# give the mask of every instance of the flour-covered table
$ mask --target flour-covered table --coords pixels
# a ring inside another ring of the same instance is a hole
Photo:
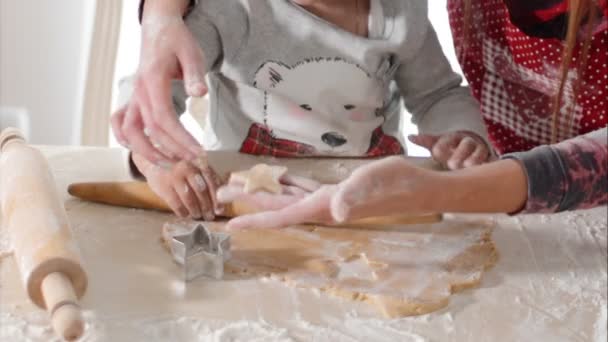
[[[123,154],[120,150],[54,147],[41,148],[49,160],[66,204],[89,276],[90,285],[82,303],[86,310],[87,332],[83,341],[418,341],[606,341],[607,319],[607,212],[606,208],[548,216],[544,215],[519,217],[485,216],[497,223],[492,235],[500,256],[497,264],[485,273],[480,288],[465,291],[452,297],[447,307],[429,315],[389,320],[382,317],[368,305],[334,297],[316,291],[292,288],[278,281],[257,277],[213,281],[201,279],[184,286],[180,272],[159,241],[160,227],[171,215],[90,204],[70,198],[65,190],[70,183],[87,181],[128,180]],[[0,341],[48,341],[54,339],[45,313],[29,302],[23,290],[5,233],[0,230]]]

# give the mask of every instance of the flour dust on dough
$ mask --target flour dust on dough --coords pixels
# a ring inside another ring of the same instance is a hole
[[[335,296],[368,303],[374,306],[387,317],[391,318],[424,314],[446,307],[452,294],[478,285],[485,270],[497,261],[497,252],[491,238],[492,224],[482,220],[449,220],[435,224],[426,224],[370,229],[357,228],[295,227],[279,230],[258,229],[231,231],[232,259],[227,262],[226,271],[240,277],[271,277],[279,279],[295,287],[317,289]],[[166,224],[162,233],[164,241],[177,232],[168,230],[176,225]],[[208,223],[211,230],[223,231],[223,223]]]

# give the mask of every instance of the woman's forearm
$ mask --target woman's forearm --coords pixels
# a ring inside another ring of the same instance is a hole
[[[524,212],[531,213],[549,213],[590,208],[608,204],[607,184],[608,168],[608,129],[604,128],[599,130],[552,145],[540,146],[529,151],[510,154],[502,157],[504,158],[515,159],[525,166],[528,180],[529,196]]]
[[[517,160],[501,160],[496,162],[457,171],[442,173],[440,182],[444,192],[438,196],[437,209],[443,212],[482,213],[512,213],[520,211],[526,205],[528,188],[526,174],[522,165]]]

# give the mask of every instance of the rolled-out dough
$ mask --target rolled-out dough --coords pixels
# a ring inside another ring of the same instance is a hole
[[[281,193],[282,189],[280,179],[287,171],[287,168],[282,166],[272,166],[265,164],[257,164],[248,170],[231,173],[230,182],[235,181],[244,184],[244,191],[247,193],[251,193],[259,191],[267,191],[273,193]]]
[[[447,220],[440,223],[403,226],[391,228],[384,227],[380,229],[308,227],[296,227],[279,230],[251,230],[231,231],[232,245],[232,259],[226,264],[226,271],[238,277],[274,277],[296,287],[316,289],[347,299],[369,303],[389,318],[425,314],[447,306],[451,294],[479,285],[483,271],[497,261],[497,253],[491,238],[492,224],[484,221],[456,220]],[[176,226],[168,224],[162,229],[165,242],[173,233],[169,229]],[[211,230],[222,231],[223,223],[208,224]]]

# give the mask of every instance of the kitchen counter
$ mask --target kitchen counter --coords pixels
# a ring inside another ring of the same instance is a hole
[[[86,341],[379,341],[607,341],[607,207],[555,215],[505,216],[483,216],[497,223],[493,235],[500,257],[497,264],[486,272],[479,288],[456,294],[446,308],[428,315],[390,320],[385,319],[367,305],[333,297],[315,291],[291,288],[278,281],[257,278],[216,281],[200,279],[186,285],[182,282],[180,270],[159,241],[161,224],[171,219],[171,215],[154,212],[117,208],[87,203],[71,198],[66,191],[68,183],[89,181],[117,181],[129,179],[124,160],[124,153],[116,149],[41,147],[52,167],[89,275],[89,287],[82,301],[87,322]],[[0,341],[48,341],[54,339],[46,314],[30,302],[22,288],[5,232],[0,231]]]

